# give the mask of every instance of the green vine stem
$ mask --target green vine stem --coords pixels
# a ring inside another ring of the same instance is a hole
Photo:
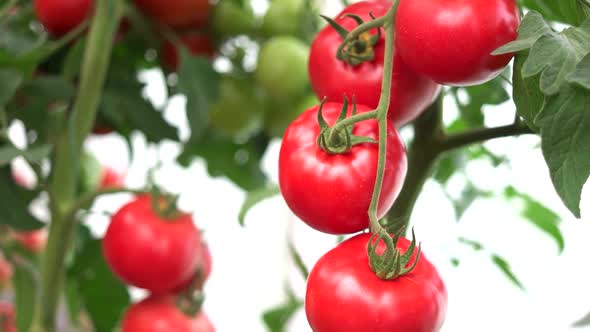
[[[69,210],[74,204],[77,183],[78,165],[84,141],[93,126],[110,59],[113,37],[122,14],[123,4],[122,0],[102,0],[96,2],[95,13],[90,29],[82,64],[80,84],[67,130],[58,140],[55,150],[55,160],[52,170],[52,181],[49,187],[51,215],[51,220],[48,243],[42,264],[41,289],[41,300],[36,311],[34,326],[34,331],[56,332],[56,313],[61,293],[64,276],[64,269],[66,253],[71,243],[75,221],[70,218]]]

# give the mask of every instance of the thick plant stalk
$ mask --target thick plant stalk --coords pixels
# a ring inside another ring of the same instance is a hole
[[[123,5],[122,0],[98,0],[96,4],[95,13],[90,29],[82,64],[80,84],[66,132],[58,140],[55,150],[55,161],[52,169],[53,173],[49,191],[50,196],[51,222],[48,243],[42,264],[41,287],[41,300],[38,304],[33,327],[35,331],[56,332],[56,314],[64,281],[65,257],[70,245],[75,222],[67,212],[74,204],[77,185],[78,164],[84,141],[90,132],[94,122],[110,59],[113,41],[113,36],[122,13]]]

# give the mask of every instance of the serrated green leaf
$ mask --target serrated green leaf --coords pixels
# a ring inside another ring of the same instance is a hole
[[[500,269],[509,280],[519,288],[524,291],[525,289],[523,285],[513,272],[508,262],[503,258],[495,254],[492,254],[491,259],[492,257],[492,262]]]
[[[590,91],[590,52],[580,61],[576,67],[575,71],[566,77],[566,79],[568,82],[577,84],[586,89]]]
[[[560,33],[548,33],[539,38],[532,47],[529,56],[523,66],[522,70],[522,74],[524,78],[535,76],[540,73],[540,87],[544,94],[548,95],[552,95],[557,93],[562,85],[566,82],[565,78],[570,74],[575,71],[577,65],[581,60],[590,50],[590,20],[587,20],[583,25],[578,28],[569,28]]]
[[[0,71],[0,106],[4,105],[13,97],[16,92],[18,88],[22,83],[24,78],[21,72],[17,70],[10,68],[2,68]]]
[[[181,65],[178,74],[178,91],[185,95],[187,99],[186,106],[186,111],[187,117],[191,131],[191,140],[199,140],[204,134],[209,122],[209,109],[212,102],[218,96],[219,80],[219,74],[214,71],[209,60],[201,57],[190,57],[184,48],[181,51]]]
[[[239,212],[238,218],[240,225],[244,225],[246,215],[251,208],[262,201],[274,196],[280,194],[280,188],[275,184],[269,185],[248,192]]]
[[[542,108],[544,101],[544,95],[540,88],[540,77],[539,75],[524,79],[522,73],[522,68],[528,56],[529,52],[521,52],[516,55],[514,63],[513,79],[513,99],[516,106],[517,114],[523,119],[527,126],[536,132],[540,129],[534,124],[534,120]]]
[[[96,332],[112,332],[117,325],[125,309],[130,303],[130,298],[126,286],[118,279],[113,274],[109,268],[102,254],[101,244],[100,240],[91,240],[86,242],[84,246],[76,257],[73,265],[69,274],[77,283],[80,297],[93,323]]]
[[[10,167],[2,167],[0,170],[0,225],[7,225],[19,231],[28,231],[38,229],[45,225],[35,217],[30,214],[28,210],[28,205],[32,197],[31,192],[23,188],[17,186],[13,181]]]
[[[580,219],[580,202],[582,189],[590,174],[590,94],[585,90],[575,86],[565,85],[557,95],[547,98],[542,110],[534,122],[541,128],[542,150],[549,169],[552,181],[557,192],[566,206],[576,217]]]
[[[15,304],[16,310],[16,324],[18,331],[29,332],[33,318],[35,305],[35,301],[38,296],[38,282],[35,269],[31,264],[25,261],[22,261],[14,265],[15,269],[14,280],[13,278],[16,298]]]
[[[530,196],[517,191],[514,187],[510,186],[505,189],[504,194],[507,199],[519,199],[525,204],[521,212],[521,216],[530,221],[533,225],[537,227],[555,240],[558,246],[559,252],[562,253],[565,246],[565,240],[559,228],[560,218],[557,214]]]
[[[552,30],[545,20],[542,15],[534,11],[531,11],[526,14],[521,23],[518,30],[519,35],[517,40],[508,43],[495,50],[492,54],[496,55],[516,52],[531,48],[540,37],[548,33],[552,33]]]

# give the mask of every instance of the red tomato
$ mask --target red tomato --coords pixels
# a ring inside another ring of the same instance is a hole
[[[103,173],[100,185],[100,188],[120,188],[124,186],[124,178],[122,174],[120,174],[113,169],[107,166],[103,168]]]
[[[158,293],[168,292],[176,288],[194,272],[202,254],[200,233],[194,224],[190,214],[181,213],[172,219],[164,219],[157,215],[152,206],[152,196],[145,195],[139,197],[122,207],[113,217],[103,240],[103,252],[107,262],[116,275],[129,284]]]
[[[198,33],[188,33],[179,37],[185,47],[187,47],[190,53],[195,56],[201,56],[212,57],[215,53],[215,49],[210,39],[206,34]],[[171,42],[167,41],[162,45],[161,53],[163,64],[168,68],[174,71],[178,70],[179,62],[179,55],[174,45]]]
[[[34,9],[38,19],[52,36],[60,37],[66,34],[82,23],[85,19],[89,17],[93,9],[94,4],[93,0],[34,0]]]
[[[43,251],[46,247],[48,234],[46,229],[40,229],[35,231],[25,232],[21,232],[15,233],[15,237],[19,244],[30,251],[35,253],[39,253]]]
[[[122,332],[214,332],[215,330],[207,315],[201,311],[193,318],[186,315],[177,308],[172,297],[151,297],[131,306],[124,315],[122,323]]]
[[[210,11],[209,0],[176,0],[172,1],[166,0],[135,0],[136,6],[145,13],[161,23],[175,28],[188,27],[204,27],[207,23]]]
[[[374,186],[378,159],[378,145],[369,143],[354,146],[349,152],[342,154],[329,154],[317,146],[316,140],[320,132],[317,117],[319,106],[315,106],[302,113],[285,131],[279,157],[279,181],[281,192],[287,204],[296,215],[310,226],[320,231],[333,234],[345,234],[354,233],[367,228],[369,223],[368,212]],[[388,131],[386,166],[378,210],[378,217],[383,216],[388,210],[401,189],[407,168],[407,162],[405,148],[395,128],[390,124]],[[378,139],[378,124],[376,120],[369,120],[355,124],[353,134]],[[325,103],[322,112],[328,124],[332,125],[339,115],[342,105],[338,103]],[[357,105],[358,114],[371,110],[367,106]],[[349,115],[352,109],[349,105]]]
[[[17,332],[16,325],[16,314],[13,305],[10,303],[4,302],[0,302],[0,331],[5,332]]]
[[[384,33],[374,48],[374,60],[354,66],[336,58],[337,49],[342,42],[340,35],[331,26],[326,25],[313,40],[310,52],[308,69],[313,90],[320,100],[325,97],[328,101],[342,102],[344,93],[350,98],[354,95],[357,102],[373,108],[377,107],[380,98],[385,45],[385,38]],[[425,108],[431,104],[437,95],[440,87],[433,81],[417,74],[408,68],[397,54],[394,57],[394,63],[390,102],[388,116],[397,126],[401,126],[417,117]],[[338,15],[335,21],[350,31],[358,25],[355,20],[349,17],[343,17],[345,13],[355,14],[367,21],[371,19],[369,14],[372,12],[375,16],[383,16],[391,6],[391,0],[378,0],[376,1],[363,1],[351,5]],[[371,33],[376,34],[376,30]]]
[[[375,275],[369,265],[367,253],[367,243],[371,234],[360,234],[343,242],[320,258],[308,277],[305,304],[307,318],[314,332],[359,331],[384,332],[434,332],[440,329],[444,321],[447,304],[447,293],[444,285],[434,266],[422,255],[413,271],[394,280],[382,280]],[[411,242],[401,237],[396,247],[405,252]],[[386,248],[382,241],[377,249],[382,251]]]
[[[461,86],[477,85],[486,82],[499,74],[511,60],[512,54],[492,56],[491,52],[503,45],[516,39],[520,18],[515,0],[401,0],[396,15],[396,49],[410,68],[429,77],[442,84]]]
[[[200,290],[203,288],[203,284],[207,281],[211,273],[212,269],[212,258],[210,250],[206,242],[202,242],[202,255],[200,260],[198,264],[199,273],[201,273],[200,278],[195,286],[195,290]],[[197,277],[194,273],[190,278],[185,281],[182,285],[173,291],[173,293],[180,293],[190,288]]]
[[[0,290],[2,290],[10,281],[13,275],[13,270],[12,266],[0,252]]]

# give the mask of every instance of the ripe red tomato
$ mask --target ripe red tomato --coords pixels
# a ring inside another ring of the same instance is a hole
[[[103,169],[103,171],[102,178],[100,184],[100,188],[120,188],[124,186],[124,179],[123,175],[118,173],[118,172],[111,168],[107,166],[106,165]]]
[[[12,266],[4,256],[4,255],[0,253],[0,290],[1,290],[7,285],[8,285],[13,275],[13,270]]]
[[[15,233],[15,238],[20,244],[22,246],[30,251],[34,253],[39,253],[43,251],[46,247],[48,234],[46,229],[40,229],[35,231],[25,232],[21,232]]]
[[[215,53],[215,48],[210,39],[206,34],[198,33],[190,33],[179,36],[179,38],[186,48],[187,47],[190,53],[195,56],[201,56],[212,57]],[[176,71],[178,69],[180,58],[175,46],[171,42],[167,41],[161,47],[161,53],[163,64],[172,71]]]
[[[180,213],[172,219],[163,219],[153,209],[151,196],[145,195],[139,197],[122,207],[113,217],[103,240],[103,252],[108,264],[116,275],[129,284],[158,293],[168,292],[176,288],[194,272],[202,254],[200,233],[194,224],[190,214]]]
[[[401,0],[396,15],[396,49],[410,68],[429,77],[442,84],[464,86],[481,84],[493,78],[503,70],[512,58],[512,54],[492,56],[491,52],[508,42],[515,40],[518,35],[517,30],[520,20],[518,9],[515,0]]]
[[[210,250],[208,245],[204,241],[202,244],[202,255],[199,261],[198,266],[199,271],[200,275],[198,277],[200,278],[195,286],[194,290],[201,290],[204,284],[208,279],[211,273],[212,269],[212,258]],[[193,284],[197,277],[194,273],[190,278],[185,281],[182,285],[173,291],[173,293],[180,293],[189,289]]]
[[[281,192],[287,204],[296,215],[310,226],[320,231],[333,234],[346,234],[353,233],[366,229],[369,225],[368,211],[375,182],[378,156],[378,145],[369,143],[355,145],[349,152],[342,154],[329,154],[315,144],[320,131],[317,121],[318,105],[302,113],[285,131],[279,157],[279,181]],[[383,216],[392,205],[401,188],[407,169],[407,162],[405,148],[395,128],[390,124],[388,131],[386,166],[378,210],[378,217]],[[378,139],[378,124],[376,120],[369,120],[355,124],[353,134]],[[329,125],[334,124],[340,112],[342,104],[336,103],[325,103],[321,112]],[[363,105],[357,105],[358,114],[371,110]],[[349,106],[348,113],[352,112],[352,106]]]
[[[14,307],[11,303],[4,302],[0,302],[0,331],[5,332],[17,332],[16,323],[16,315]]]
[[[331,26],[326,25],[313,40],[310,52],[308,69],[313,90],[320,100],[326,97],[327,101],[342,102],[344,93],[351,99],[354,95],[357,102],[368,106],[376,109],[380,97],[385,46],[385,38],[384,33],[374,48],[374,60],[354,66],[336,58],[337,49],[342,42],[340,35]],[[425,108],[431,104],[437,95],[440,87],[433,81],[420,75],[409,69],[396,52],[394,63],[390,102],[388,116],[398,127],[403,125],[417,117]],[[366,21],[370,20],[371,11],[375,16],[383,16],[391,6],[391,0],[377,0],[375,1],[362,1],[351,5],[338,15],[335,21],[350,31],[358,25],[355,20],[349,17],[343,17],[344,14],[356,14]]]
[[[307,318],[314,332],[355,331],[388,332],[434,332],[440,329],[444,321],[447,304],[447,291],[435,267],[422,255],[413,271],[394,280],[386,281],[378,278],[370,268],[367,253],[367,243],[371,234],[360,234],[343,242],[320,258],[308,277],[305,304]],[[411,242],[401,237],[396,247],[405,252]],[[382,241],[377,249],[383,251],[386,247]]]
[[[93,0],[34,0],[34,9],[38,19],[52,36],[60,37],[68,33],[84,21],[92,12],[94,4]]]
[[[203,27],[207,24],[210,11],[210,5],[208,0],[176,0],[172,1],[164,0],[134,0],[137,7],[145,13],[161,23],[175,28],[192,27],[198,28]]]
[[[122,332],[214,332],[215,330],[207,315],[201,311],[194,317],[190,317],[186,315],[177,308],[172,297],[154,297],[152,296],[138,303],[134,304],[128,309],[124,315],[122,323]]]

